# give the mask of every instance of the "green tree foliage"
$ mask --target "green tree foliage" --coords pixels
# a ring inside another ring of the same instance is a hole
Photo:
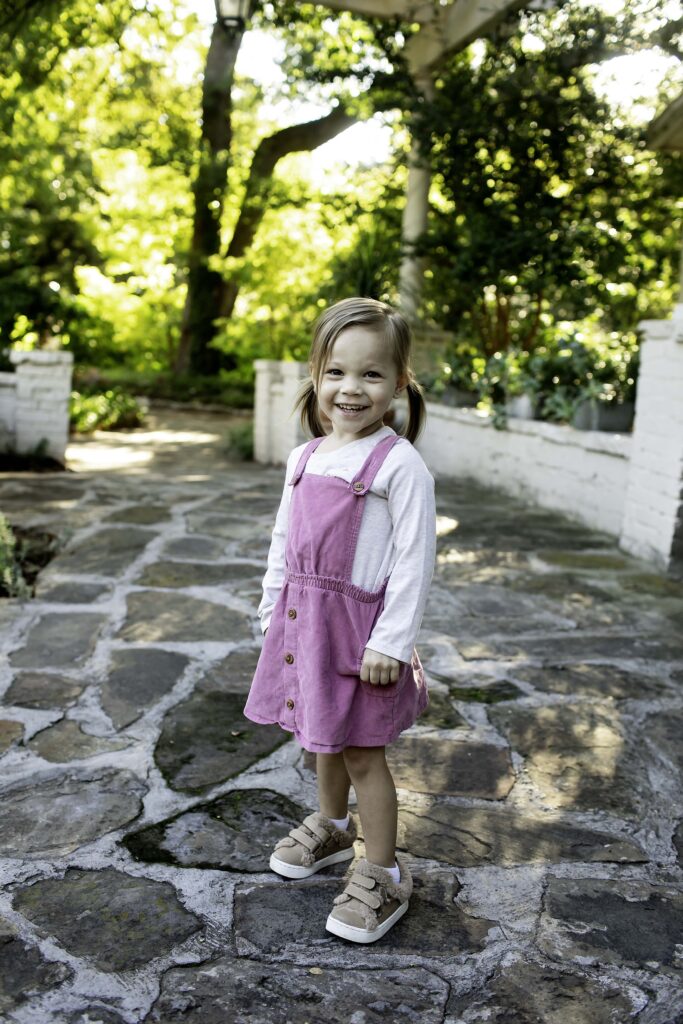
[[[170,312],[168,296],[176,267],[176,246],[183,244],[178,194],[183,195],[183,178],[194,151],[196,111],[184,109],[180,86],[168,74],[183,27],[169,13],[149,12],[122,2],[95,6],[76,0],[68,4],[45,4],[31,8],[31,16],[5,29],[2,49],[3,131],[0,141],[0,340],[42,344],[53,333],[74,351],[76,358],[115,362],[132,347],[151,341],[155,350],[164,352],[172,326],[157,311]],[[175,222],[179,230],[169,237],[167,227]],[[153,330],[152,302],[158,303]]]
[[[630,19],[619,21],[593,9],[570,5],[558,10],[525,13],[516,25],[451,59],[437,81],[435,100],[415,111],[414,122],[429,152],[440,196],[433,229],[423,248],[431,266],[427,306],[437,322],[478,339],[487,354],[515,344],[524,350],[534,346],[545,321],[580,319],[600,312],[608,330],[628,330],[645,313],[663,316],[671,299],[680,247],[681,218],[674,208],[683,190],[683,168],[680,156],[651,153],[642,129],[628,124],[595,94],[594,63],[645,44]]]
[[[620,121],[594,94],[591,67],[607,55],[651,44],[632,18],[618,21],[570,3],[550,12],[527,12],[443,67],[433,104],[419,103],[401,54],[413,26],[334,14],[315,4],[261,3],[252,24],[281,41],[283,82],[266,88],[238,74],[230,86],[230,151],[215,147],[222,179],[209,185],[211,214],[205,249],[196,249],[198,189],[207,148],[202,138],[202,77],[208,41],[196,16],[176,0],[111,0],[105,5],[78,0],[0,0],[0,342],[36,343],[56,333],[83,364],[169,373],[184,366],[183,329],[189,269],[200,266],[217,289],[201,306],[201,347],[218,351],[227,388],[250,384],[254,357],[305,358],[311,324],[321,304],[357,292],[396,301],[407,137],[399,128],[393,165],[316,176],[311,150],[324,136],[297,126],[309,118],[322,122],[334,108],[352,120],[377,111],[403,112],[421,134],[434,165],[433,227],[425,243],[429,272],[425,309],[432,319],[493,350],[539,342],[550,321],[602,316],[608,330],[631,329],[643,314],[664,315],[671,298],[681,232],[674,201],[681,193],[680,157],[651,154],[641,132]],[[681,29],[659,20],[658,43],[669,53],[677,52]],[[317,103],[302,115],[295,102]],[[2,20],[10,8],[20,17]]]

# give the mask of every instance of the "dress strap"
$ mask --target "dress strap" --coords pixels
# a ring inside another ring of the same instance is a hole
[[[309,458],[325,438],[326,434],[308,442],[301,455],[296,469],[294,475],[288,483],[292,485],[296,485],[304,472],[306,464]]]
[[[375,446],[358,473],[350,483],[349,488],[358,496],[363,496],[370,488],[378,471],[392,447],[401,439],[401,435],[389,435]]]

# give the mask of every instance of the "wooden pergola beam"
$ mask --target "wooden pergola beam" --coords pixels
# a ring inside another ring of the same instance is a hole
[[[683,151],[683,93],[678,98],[674,100],[665,108],[661,114],[650,123],[647,135],[648,144],[655,150]]]
[[[413,75],[419,76],[435,68],[444,57],[464,47],[487,31],[509,13],[523,6],[524,0],[456,0],[444,5],[435,0],[323,0],[323,5],[337,11],[347,10],[358,14],[380,18],[398,18],[421,25],[421,29],[408,39],[405,50]]]
[[[408,40],[405,50],[412,72],[418,74],[435,69],[441,60],[450,54],[456,52],[484,34],[510,13],[522,7],[525,0],[456,0],[452,4],[437,7],[433,18]]]
[[[433,20],[435,13],[435,3],[431,0],[321,0],[321,5],[337,11],[347,10],[370,17],[376,17],[381,19],[399,17],[403,20],[422,24]]]

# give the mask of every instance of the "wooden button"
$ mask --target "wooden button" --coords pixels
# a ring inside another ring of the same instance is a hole
[[[361,481],[356,481],[353,485],[353,489],[356,491],[362,491],[364,487],[364,483]]]
[[[287,653],[284,658],[285,662],[291,665],[294,661],[294,657],[291,653]]]
[[[290,619],[294,619],[297,617],[297,613],[295,609],[291,607],[288,611],[288,616]]]
[[[290,699],[289,698],[286,702],[286,707],[291,711],[294,707],[294,701]]]

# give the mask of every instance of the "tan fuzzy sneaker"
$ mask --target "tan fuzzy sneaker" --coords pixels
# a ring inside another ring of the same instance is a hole
[[[307,877],[328,866],[354,858],[353,844],[357,836],[356,827],[350,814],[348,829],[337,828],[332,821],[320,812],[314,812],[305,818],[302,824],[291,830],[287,836],[277,842],[270,860],[270,869],[285,877],[297,879]]]
[[[411,872],[403,858],[397,856],[396,860],[400,870],[400,882],[395,884],[388,870],[362,859],[355,865],[343,892],[334,899],[334,908],[327,918],[326,929],[337,936],[357,943],[371,943],[381,938],[407,911],[413,887]]]

